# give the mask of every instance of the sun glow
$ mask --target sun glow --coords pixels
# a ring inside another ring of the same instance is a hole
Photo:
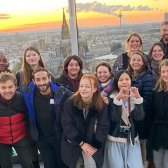
[[[76,4],[77,3],[83,4],[83,8],[79,10],[77,14],[78,22],[79,26],[101,26],[114,25],[119,24],[119,18],[117,17],[120,9],[123,15],[123,19],[124,23],[128,23],[135,24],[133,23],[154,22],[159,22],[163,20],[164,12],[168,12],[168,7],[167,9],[168,4],[167,0],[158,0],[160,1],[152,0],[76,0]],[[7,31],[16,31],[34,29],[45,29],[52,28],[61,27],[62,17],[62,8],[68,9],[68,0],[42,0],[44,1],[38,0],[2,0],[0,3],[0,32]],[[89,6],[90,9],[84,7],[87,2],[94,6]],[[111,13],[106,11],[106,9],[110,9]],[[66,13],[67,19],[68,21],[68,13]],[[100,6],[102,8],[97,8]]]

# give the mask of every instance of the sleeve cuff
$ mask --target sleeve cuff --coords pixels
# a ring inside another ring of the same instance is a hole
[[[142,97],[138,98],[137,99],[135,98],[133,99],[135,104],[142,104],[143,102],[143,98]]]
[[[121,106],[122,104],[122,100],[118,101],[118,100],[115,99],[117,98],[114,98],[113,103],[116,105]]]

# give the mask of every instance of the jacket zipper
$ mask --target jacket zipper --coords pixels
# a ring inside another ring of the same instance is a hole
[[[9,113],[10,123],[10,130],[12,141],[12,145],[13,143],[13,134],[11,133],[13,133],[12,129],[12,125],[11,116],[12,115],[11,111],[11,107],[10,103],[12,102],[8,102],[9,109]]]

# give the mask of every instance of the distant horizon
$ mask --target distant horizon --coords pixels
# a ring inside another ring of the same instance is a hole
[[[40,29],[36,30],[28,30],[24,31],[26,30],[19,31],[5,32],[0,32],[0,35],[13,34],[19,33],[22,34],[33,33],[40,32],[38,33],[43,32],[54,32],[56,31],[60,33],[62,29],[60,28],[53,28],[49,29],[44,29],[38,30]],[[113,25],[109,26],[106,25],[102,26],[95,26],[83,27],[79,27],[78,26],[79,30],[88,29],[93,30],[91,29],[96,29],[111,28],[120,28],[120,26],[118,25]],[[160,25],[160,22],[147,22],[145,23],[137,23],[126,25],[122,25],[121,28],[122,30],[122,27],[128,27],[142,25],[149,25],[156,24]]]
[[[110,26],[119,26],[120,22],[120,16],[123,25],[130,25],[147,23],[156,22],[160,22],[164,20],[164,14],[168,12],[168,0],[134,0],[134,2],[131,0],[119,0],[115,1],[107,0],[76,0],[77,20],[79,28],[86,27],[96,27],[103,26],[101,27]],[[61,9],[65,8],[66,20],[69,25],[68,4],[68,0],[64,0],[56,2],[55,0],[43,0],[45,1],[38,0],[34,1],[34,0],[17,0],[9,1],[11,0],[0,1],[0,33],[6,32],[8,33],[13,32],[36,31],[56,29],[61,29],[62,24],[63,10]]]

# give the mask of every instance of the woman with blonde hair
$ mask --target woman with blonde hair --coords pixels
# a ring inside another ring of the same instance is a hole
[[[126,38],[126,42],[125,49],[126,47],[126,52],[123,53],[118,56],[113,65],[112,70],[114,74],[118,71],[122,70],[126,70],[128,68],[129,62],[131,55],[131,53],[138,51],[138,50],[143,51],[143,47],[142,40],[139,34],[137,33],[131,33],[130,35],[129,33],[127,40]],[[145,60],[147,61],[147,57],[144,53]]]
[[[152,111],[152,125],[149,140],[149,145],[151,145],[151,149],[153,150],[153,159],[155,166],[155,168],[168,168],[168,102],[168,59],[164,59],[160,64],[160,69],[159,67],[160,74],[159,79],[153,92]]]

